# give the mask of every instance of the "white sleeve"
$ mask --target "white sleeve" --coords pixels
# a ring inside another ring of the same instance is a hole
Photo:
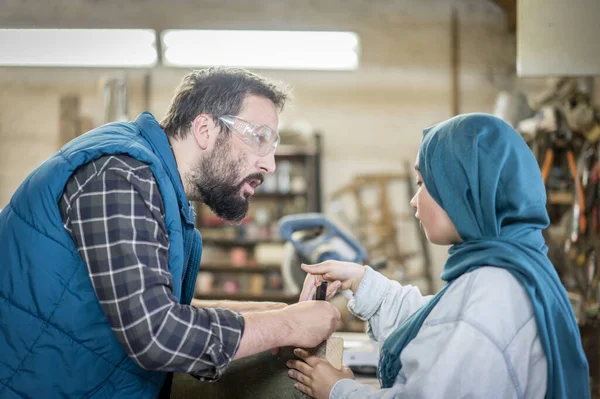
[[[412,399],[463,398],[514,398],[518,396],[513,377],[512,366],[497,345],[485,333],[466,321],[456,321],[444,323],[424,325],[416,338],[411,341],[401,354],[402,369],[393,386],[387,389],[377,389],[349,379],[340,380],[334,386],[330,394],[330,399],[371,399],[408,398]]]
[[[364,276],[355,294],[348,304],[349,311],[360,319],[368,321],[369,325],[368,334],[374,340],[381,343],[405,320],[417,310],[430,301],[433,296],[423,296],[418,288],[410,285],[401,286],[398,282],[389,279],[367,266]]]

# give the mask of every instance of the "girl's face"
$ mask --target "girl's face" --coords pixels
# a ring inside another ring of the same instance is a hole
[[[454,225],[443,208],[432,198],[423,182],[418,165],[419,160],[418,154],[415,166],[417,174],[417,184],[418,188],[416,193],[409,203],[415,210],[415,217],[419,219],[421,228],[423,229],[427,238],[431,243],[439,245],[452,245],[462,241]]]

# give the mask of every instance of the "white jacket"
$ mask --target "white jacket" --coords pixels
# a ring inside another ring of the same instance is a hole
[[[447,399],[468,398],[545,398],[547,383],[547,361],[540,342],[531,302],[521,284],[506,270],[493,267],[483,267],[459,277],[449,288],[425,320],[418,334],[401,353],[402,368],[392,388],[376,389],[346,378],[337,382],[330,393],[330,399],[407,398]],[[358,317],[368,321],[370,337],[381,344],[410,315],[430,300],[433,296],[422,296],[418,288],[409,285],[403,286],[368,268],[356,293],[348,305],[349,310]]]

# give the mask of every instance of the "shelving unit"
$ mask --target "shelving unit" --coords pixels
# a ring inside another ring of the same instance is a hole
[[[289,214],[321,211],[321,186],[320,172],[321,138],[317,132],[305,139],[292,132],[281,132],[282,141],[275,154],[277,169],[273,175],[266,175],[262,185],[258,187],[251,200],[247,218],[239,225],[234,225],[221,221],[204,204],[196,204],[196,225],[203,236],[203,254],[196,286],[195,299],[206,300],[272,301],[290,303],[296,302],[298,298],[284,293],[281,272],[284,242],[279,236],[277,226],[279,219]]]

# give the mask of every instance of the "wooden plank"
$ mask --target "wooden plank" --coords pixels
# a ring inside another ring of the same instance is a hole
[[[556,191],[549,191],[547,194],[547,200],[548,204],[559,205],[569,205],[573,204],[574,196],[572,192]]]

